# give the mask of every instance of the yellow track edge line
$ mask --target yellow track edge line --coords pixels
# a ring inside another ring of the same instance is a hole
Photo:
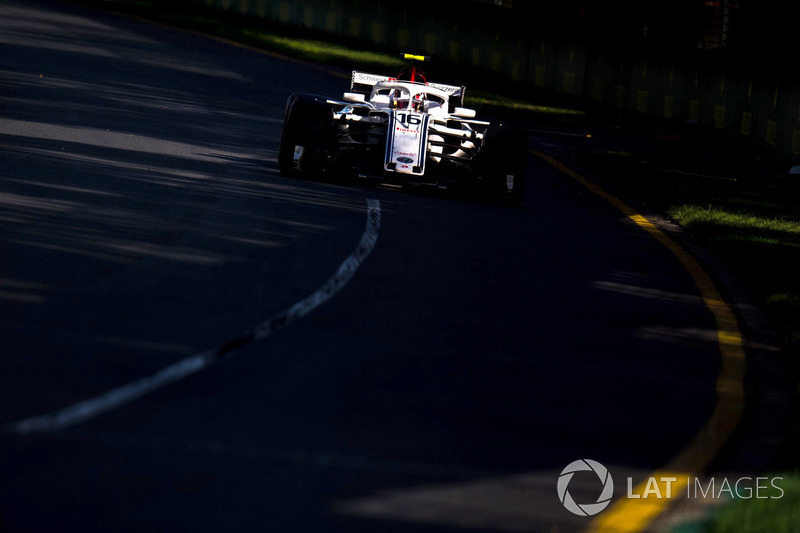
[[[615,207],[674,254],[690,275],[699,291],[706,306],[714,317],[717,330],[717,342],[721,357],[721,367],[716,382],[716,402],[713,414],[688,445],[665,465],[649,475],[659,484],[660,495],[667,493],[667,485],[661,478],[677,478],[677,483],[672,483],[672,491],[679,495],[690,479],[704,470],[732,435],[741,418],[744,407],[744,388],[745,354],[742,333],[734,311],[724,299],[709,275],[692,255],[651,221],[631,207],[596,184],[551,156],[531,149],[531,153],[578,182],[586,188]],[[619,499],[607,510],[592,521],[588,530],[594,533],[641,532],[677,498]],[[633,494],[642,494],[649,479],[634,488]]]

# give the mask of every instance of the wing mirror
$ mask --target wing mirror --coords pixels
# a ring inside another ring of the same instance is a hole
[[[463,118],[475,118],[477,112],[473,109],[464,108],[460,107],[456,107],[451,115],[456,117]]]
[[[344,100],[349,102],[358,103],[365,103],[366,99],[365,95],[360,93],[354,93],[348,92],[344,94]]]

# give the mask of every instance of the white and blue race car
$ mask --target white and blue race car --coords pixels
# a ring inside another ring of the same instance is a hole
[[[527,140],[520,130],[475,119],[475,111],[463,107],[465,87],[427,82],[417,63],[429,58],[404,54],[413,63],[395,78],[353,71],[350,90],[339,100],[308,94],[293,94],[288,98],[278,159],[281,173],[287,176],[318,177],[345,174],[403,185],[429,185],[445,189],[462,187],[477,191],[485,198],[507,204],[520,203],[524,193],[525,167]]]

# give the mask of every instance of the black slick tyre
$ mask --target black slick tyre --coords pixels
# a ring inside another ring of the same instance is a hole
[[[305,94],[293,94],[288,98],[278,156],[279,169],[282,175],[296,177],[316,177],[327,172],[335,158],[336,131],[331,108],[324,97]]]
[[[489,201],[511,206],[519,204],[524,199],[527,150],[527,138],[521,129],[498,124],[490,126],[486,131],[478,158],[482,192]]]

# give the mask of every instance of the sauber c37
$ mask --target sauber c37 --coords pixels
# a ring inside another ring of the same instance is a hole
[[[403,185],[428,185],[445,189],[458,188],[476,191],[486,199],[507,204],[518,204],[524,196],[526,150],[526,137],[518,129],[475,119],[476,111],[463,107],[466,87],[427,82],[416,62],[429,58],[404,54],[413,63],[396,77],[383,76],[353,71],[349,91],[339,100],[308,94],[293,94],[288,98],[279,152],[279,167],[283,175],[316,178],[332,175],[348,174]]]

